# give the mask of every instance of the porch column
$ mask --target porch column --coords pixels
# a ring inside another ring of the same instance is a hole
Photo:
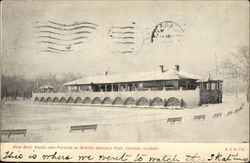
[[[118,84],[118,91],[121,91],[121,86],[122,85]]]
[[[135,84],[133,82],[132,86],[133,84],[133,91],[135,91],[136,87],[135,89]]]
[[[105,90],[103,91],[107,92],[107,85],[105,85]]]
[[[184,82],[186,83],[186,88],[188,91],[188,86],[189,82],[188,81]]]

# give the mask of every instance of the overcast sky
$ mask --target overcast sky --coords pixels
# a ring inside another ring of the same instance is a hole
[[[21,74],[28,77],[33,77],[40,73],[47,72],[57,73],[68,72],[79,73],[87,75],[103,74],[106,69],[111,73],[121,73],[126,72],[149,71],[159,69],[158,65],[162,64],[172,68],[176,63],[185,71],[202,75],[215,68],[215,53],[219,62],[229,57],[231,52],[236,52],[240,46],[248,46],[249,26],[249,7],[247,1],[242,1],[198,2],[190,1],[186,2],[182,1],[178,2],[174,1],[167,2],[159,1],[118,2],[112,1],[105,2],[99,1],[87,2],[71,1],[73,2],[61,1],[50,2],[48,1],[24,1],[20,2],[12,1],[2,3],[2,58],[2,72],[6,74]],[[124,45],[110,36],[110,32],[116,32],[116,27],[119,27],[120,32],[128,26],[133,27],[132,41],[131,45]],[[173,22],[173,30],[169,28],[165,28],[165,34],[172,36],[167,38],[157,38],[152,42],[151,37],[156,25],[166,21]],[[89,33],[82,35],[73,35],[72,33],[81,31],[80,26],[80,22],[90,22]],[[48,44],[45,41],[51,40],[52,35],[55,43],[60,45]],[[57,53],[48,52],[48,47],[52,50],[54,48],[59,49]],[[124,51],[131,51],[131,53],[120,53],[121,49]],[[80,43],[73,45],[74,39]],[[70,46],[61,46],[62,44],[70,44]],[[58,53],[62,50],[67,52]],[[178,34],[181,38],[176,38]],[[56,35],[50,32],[58,33]]]

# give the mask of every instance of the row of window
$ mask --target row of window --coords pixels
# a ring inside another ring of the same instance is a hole
[[[71,86],[69,90],[70,91],[90,91],[99,92],[101,91],[106,92],[117,91],[121,91],[125,90],[126,91],[145,90],[151,89],[154,90],[164,90],[162,89],[171,90],[186,89],[194,89],[196,88],[196,84],[195,82],[187,81],[155,81],[151,82],[137,83],[119,84],[115,84],[111,85],[111,84],[102,85],[98,85],[80,86]]]

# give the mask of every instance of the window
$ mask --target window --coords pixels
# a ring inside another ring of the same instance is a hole
[[[216,84],[218,83],[211,83],[211,90],[217,90]]]
[[[169,88],[173,88],[173,86],[174,86],[172,81],[166,81],[165,83],[165,87]]]
[[[185,81],[181,81],[179,84],[180,87],[186,88],[186,82]]]

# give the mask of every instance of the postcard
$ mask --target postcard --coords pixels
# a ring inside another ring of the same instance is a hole
[[[150,0],[140,1],[86,0],[82,1],[58,0],[41,1],[37,0],[3,0],[1,4],[1,110],[0,126],[1,146],[1,161],[20,162],[147,162],[249,162],[249,19],[249,1],[156,1]]]

